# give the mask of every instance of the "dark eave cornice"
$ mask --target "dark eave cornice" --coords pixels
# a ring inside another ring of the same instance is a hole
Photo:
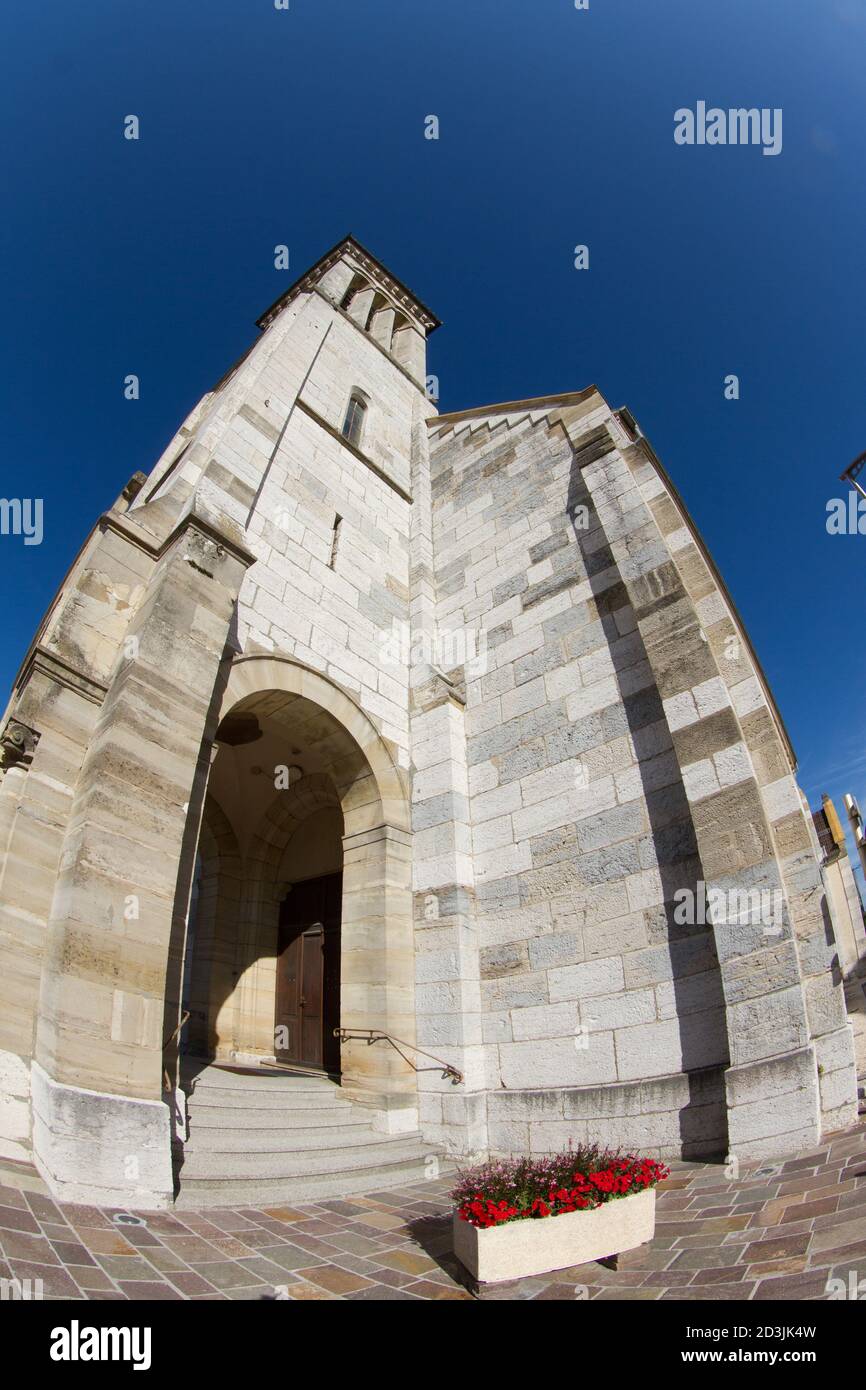
[[[291,285],[257,320],[257,326],[263,330],[296,294],[313,288],[323,273],[347,251],[357,260],[363,269],[365,263],[389,294],[403,307],[420,322],[428,335],[441,325],[441,321],[405,285],[359,242],[352,235],[343,238]]]

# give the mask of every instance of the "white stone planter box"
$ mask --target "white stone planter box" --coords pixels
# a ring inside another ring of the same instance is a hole
[[[636,1247],[652,1239],[655,1226],[655,1190],[649,1189],[605,1203],[595,1209],[550,1217],[520,1220],[487,1229],[480,1229],[462,1220],[455,1212],[453,1238],[455,1255],[478,1282],[487,1283],[515,1279],[605,1258]]]

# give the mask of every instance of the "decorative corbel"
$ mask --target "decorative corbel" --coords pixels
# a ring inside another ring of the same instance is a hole
[[[10,717],[0,737],[0,768],[5,771],[12,767],[20,766],[29,767],[36,747],[41,736],[39,732]]]

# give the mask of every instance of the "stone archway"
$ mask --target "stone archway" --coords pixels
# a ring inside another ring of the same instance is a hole
[[[239,1054],[272,1055],[276,915],[287,888],[279,867],[292,832],[320,808],[338,807],[342,815],[343,880],[340,972],[341,1026],[349,1030],[375,1030],[414,1044],[414,970],[408,780],[369,717],[334,682],[287,657],[240,657],[231,665],[219,717],[253,716],[271,731],[283,729],[287,746],[299,744],[317,769],[273,796],[254,826],[247,829],[242,849],[244,881],[237,926],[239,938],[238,983],[234,999],[234,1037]],[[348,1039],[341,1046],[342,1085],[357,1099],[379,1110],[378,1125],[392,1131],[413,1129],[417,1123],[415,1074],[392,1047]]]
[[[67,830],[46,942],[32,1075],[34,1161],[57,1194],[68,1200],[143,1207],[168,1206],[174,1198],[171,1149],[173,1113],[163,1079],[176,1065],[186,924],[194,864],[217,729],[225,713],[235,708],[270,709],[326,721],[329,738],[323,738],[344,820],[344,928],[347,939],[343,1024],[351,1028],[373,1028],[414,1041],[409,814],[406,781],[389,747],[365,713],[336,684],[286,657],[241,657],[228,662],[209,628],[200,642],[182,642],[174,627],[151,629],[142,616],[139,654],[120,669],[104,705],[82,769]],[[342,1054],[344,1085],[377,1111],[377,1126],[396,1130],[417,1128],[415,1074],[391,1048],[347,1042]],[[234,599],[228,586],[192,569],[181,577],[199,594],[203,612],[216,605],[227,621]],[[171,608],[175,570],[165,572],[165,604]]]
[[[350,813],[352,824],[347,818],[346,833],[351,835],[365,827],[364,813],[370,822],[377,818],[408,834],[411,828],[408,776],[398,765],[389,746],[369,717],[351,697],[330,679],[289,656],[238,656],[231,664],[220,707],[219,717],[222,721],[229,712],[262,709],[268,696],[284,696],[305,699],[331,717],[355,746],[356,752],[351,762],[353,789],[351,799],[341,796],[344,813]]]

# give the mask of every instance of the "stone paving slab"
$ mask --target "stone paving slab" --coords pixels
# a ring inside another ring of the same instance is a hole
[[[827,1298],[829,1278],[866,1280],[866,1122],[823,1142],[818,1150],[744,1166],[737,1180],[729,1180],[722,1165],[675,1163],[670,1179],[659,1190],[655,1240],[618,1258],[472,1291],[451,1252],[449,1178],[389,1191],[290,1207],[138,1213],[144,1225],[124,1225],[122,1218],[136,1213],[54,1202],[33,1169],[8,1162],[0,1166],[0,1278],[42,1279],[44,1298],[58,1300],[391,1300],[663,1300],[810,1300]]]

